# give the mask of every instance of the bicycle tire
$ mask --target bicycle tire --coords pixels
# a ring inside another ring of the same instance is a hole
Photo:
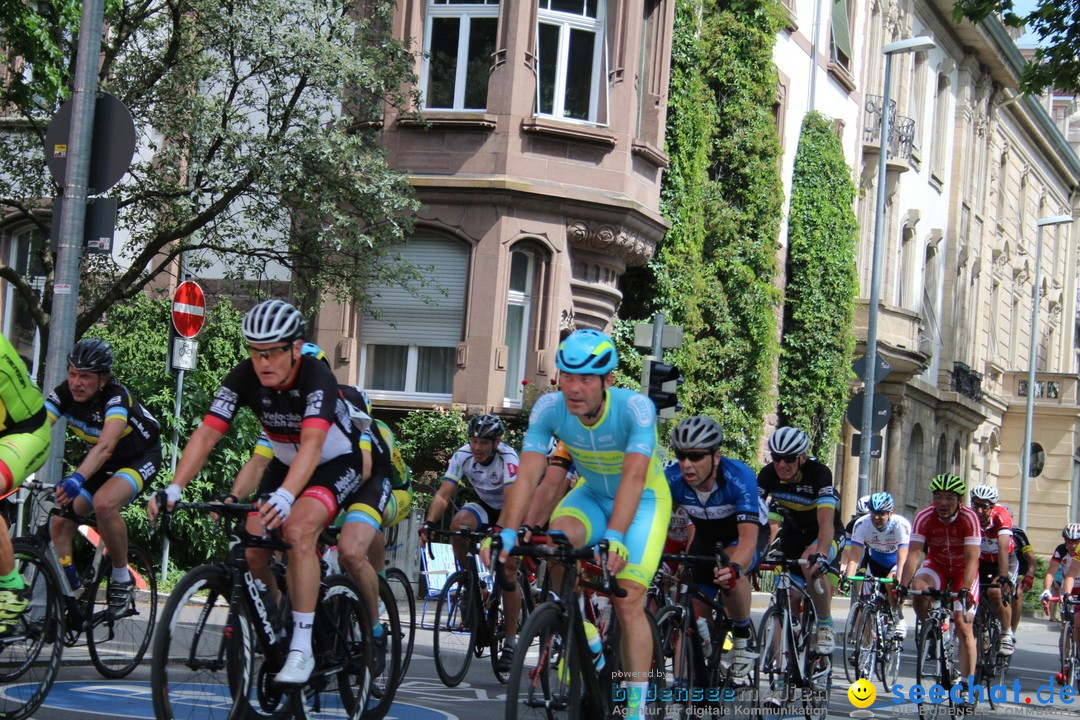
[[[758,714],[757,708],[760,700],[760,664],[755,662],[747,678],[735,678],[726,657],[729,651],[724,651],[721,647],[718,663],[712,670],[712,679],[711,686],[721,688],[721,701],[719,705],[719,714],[737,717],[750,717]],[[760,659],[761,645],[758,640],[755,628],[750,625],[750,643],[758,649]]]
[[[994,709],[993,693],[989,691],[994,684],[998,684],[997,671],[1000,661],[1000,645],[1001,633],[1000,624],[996,617],[990,615],[990,609],[985,605],[980,604],[974,622],[974,629],[977,649],[975,678],[976,684],[983,685],[987,690],[986,695],[990,708]]]
[[[846,624],[842,654],[846,678],[849,683],[853,683],[859,679],[855,671],[857,664],[857,652],[858,644],[854,642],[855,630],[866,611],[861,603],[856,603],[849,612],[849,617]]]
[[[505,671],[499,670],[499,659],[503,651],[506,639],[509,634],[505,614],[505,598],[501,598],[501,591],[497,588],[492,592],[500,592],[497,614],[486,613],[488,636],[491,642],[491,648],[490,657],[492,669],[496,679],[502,684],[507,684],[509,677],[509,667]],[[527,579],[522,570],[518,571],[515,587],[520,599],[517,627],[514,628],[513,637],[517,636],[530,611],[530,591]]]
[[[474,598],[474,591],[470,587],[470,579],[467,571],[457,571],[449,577],[437,601],[434,634],[434,654],[436,671],[441,681],[448,687],[455,687],[463,680],[471,662],[480,610],[478,598]]]
[[[507,690],[505,712],[505,720],[573,720],[580,711],[582,683],[570,681],[579,675],[578,660],[571,651],[566,635],[567,617],[558,603],[550,602],[538,606],[529,617],[519,636],[518,647],[513,656]]]
[[[365,715],[372,683],[371,670],[372,654],[371,615],[356,586],[345,575],[335,574],[324,578],[321,584],[312,637],[312,647],[316,664],[309,682],[295,694],[296,720],[318,720],[334,718],[358,720]]]
[[[877,673],[878,667],[878,650],[881,639],[878,630],[878,615],[876,611],[865,611],[860,613],[858,621],[849,635],[855,646],[856,652],[856,664],[855,668],[856,680],[863,679],[872,682]],[[845,637],[845,645],[849,638]]]
[[[696,629],[692,634],[684,619],[686,608],[681,605],[672,605],[664,608],[656,620],[661,651],[665,679],[672,685],[672,706],[677,706],[673,714],[670,707],[667,716],[685,720],[695,716],[693,706],[690,700],[692,688],[704,687],[705,678],[696,674],[699,669],[694,650],[694,642],[690,635],[696,636]],[[698,655],[700,655],[700,641],[698,641]]]
[[[926,687],[937,684],[943,687],[951,684],[951,678],[947,677],[947,660],[944,656],[947,651],[942,640],[940,621],[930,614],[922,623],[917,636],[916,655],[916,684]],[[919,716],[922,720],[939,717],[953,717],[951,697],[942,703],[931,703],[927,697],[917,704]],[[937,657],[930,658],[932,648],[936,648]]]
[[[372,681],[367,708],[364,717],[368,720],[378,720],[389,712],[402,674],[400,670],[402,655],[402,635],[398,610],[393,593],[385,578],[379,577],[379,620],[383,630],[383,636],[387,638],[385,661],[383,671],[377,675],[372,671]],[[377,653],[379,651],[373,639],[373,647]]]
[[[416,599],[409,579],[405,572],[395,567],[389,567],[386,572],[386,580],[394,595],[399,613],[399,618],[402,634],[402,652],[401,665],[397,682],[398,686],[403,681],[411,661],[414,647],[416,632]],[[403,608],[408,608],[408,623],[402,612]]]
[[[577,720],[578,716],[587,718],[600,717],[621,718],[630,715],[618,699],[615,689],[626,676],[621,667],[621,643],[622,631],[617,617],[613,610],[607,628],[601,628],[605,666],[599,676],[600,714],[590,713],[584,705],[579,714],[571,714],[571,720]],[[644,613],[651,637],[653,649],[651,665],[646,674],[654,688],[653,701],[642,705],[644,717],[664,717],[665,710],[662,690],[665,686],[663,673],[665,660],[661,652],[661,644],[657,623],[651,615]],[[586,644],[582,643],[582,650],[574,654],[579,656],[584,655],[584,659],[579,658],[579,662],[584,663],[587,658],[591,669],[592,661]]]
[[[155,717],[164,720],[233,720],[245,716],[247,696],[253,685],[252,676],[254,645],[253,631],[240,611],[229,608],[231,581],[229,573],[223,566],[203,565],[190,570],[175,587],[164,607],[152,642],[150,684]]]
[[[4,686],[0,699],[0,717],[4,720],[22,720],[37,711],[53,686],[59,671],[64,644],[64,610],[60,579],[53,571],[41,549],[32,543],[15,539],[13,543],[15,569],[23,578],[29,599],[28,607],[17,621],[13,630],[0,639],[0,681]]]
[[[879,677],[886,692],[889,692],[898,680],[901,655],[901,641],[894,635],[892,626],[885,620],[886,616],[880,613],[885,613],[889,611],[884,609],[879,612],[879,620],[880,636],[882,637],[881,656],[878,663]],[[903,623],[902,619],[897,618],[896,623]]]
[[[758,678],[759,686],[765,691],[773,692],[777,685],[779,680],[786,680],[785,645],[783,634],[783,621],[782,610],[775,605],[771,605],[766,610],[759,624],[759,639]],[[780,698],[782,707],[786,703],[786,698]]]
[[[136,545],[129,544],[127,557],[128,565],[135,577],[137,588],[128,607],[117,619],[110,618],[107,594],[111,565],[108,554],[104,554],[86,603],[85,629],[89,653],[94,666],[102,676],[112,679],[125,678],[140,664],[150,644],[157,613],[157,580],[153,566],[146,552]]]
[[[1071,622],[1062,622],[1059,637],[1059,658],[1062,672],[1064,676],[1063,683],[1076,688],[1075,681],[1077,674],[1075,659],[1073,629]]]

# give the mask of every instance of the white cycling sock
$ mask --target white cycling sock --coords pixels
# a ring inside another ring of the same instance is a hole
[[[127,565],[120,568],[113,567],[112,570],[111,578],[113,582],[122,583],[126,583],[131,582],[132,579],[131,574]]]
[[[290,645],[290,650],[298,650],[303,652],[308,655],[312,655],[312,643],[311,636],[315,612],[303,613],[292,611],[293,621],[293,633]]]

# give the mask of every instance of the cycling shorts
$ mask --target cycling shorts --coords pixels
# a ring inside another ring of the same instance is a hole
[[[396,525],[409,515],[412,508],[413,500],[413,492],[411,488],[409,489],[396,489],[392,490],[382,514],[381,529],[387,529]]]
[[[462,511],[467,511],[475,517],[476,521],[476,532],[484,532],[497,524],[501,513],[501,508],[495,508],[481,500],[478,499],[465,504],[462,508]]]
[[[990,561],[980,560],[978,573],[980,584],[990,584],[995,583],[1000,574],[1000,569],[997,560]],[[1010,556],[1008,567],[1008,577],[1015,586],[1018,576],[1018,559],[1014,556]]]
[[[888,567],[878,563],[871,558],[868,558],[866,565],[865,572],[867,575],[878,578],[887,578],[898,569],[895,564]]]
[[[131,490],[131,494],[128,503],[134,500],[156,475],[162,466],[162,456],[160,444],[155,444],[145,449],[141,455],[107,462],[103,468],[88,478],[79,493],[92,507],[93,503],[93,495],[113,477],[119,476],[126,480]]]
[[[715,565],[707,565],[700,563],[693,563],[692,576],[694,584],[704,593],[710,597],[714,597],[719,588],[714,581],[714,573]],[[742,568],[742,576],[747,576],[756,569],[769,544],[769,536],[768,527],[760,528],[756,549],[751,561],[747,566]],[[691,545],[688,555],[707,556],[715,552],[715,544],[704,541],[699,544],[696,540]],[[730,557],[730,549],[738,545],[738,540],[724,544]]]
[[[643,490],[636,512],[623,540],[629,554],[628,564],[616,577],[622,580],[631,580],[648,589],[658,567],[669,523],[671,511],[671,498],[664,485],[664,492],[658,494],[649,486]],[[594,545],[602,538],[613,510],[615,499],[592,491],[586,482],[576,487],[567,494],[552,513],[552,521],[561,517],[572,517],[584,525],[586,546]]]
[[[41,466],[47,457],[50,444],[51,426],[47,419],[41,426],[30,432],[16,432],[0,437],[0,499],[9,495],[18,489],[27,476]]]
[[[344,523],[363,522],[371,526],[376,530],[381,529],[384,513],[392,493],[391,479],[385,475],[381,480],[371,479],[363,484],[349,496],[345,503],[347,509]]]
[[[964,571],[962,567],[957,570],[941,566],[930,558],[926,558],[916,572],[915,577],[922,575],[930,580],[931,586],[937,589],[944,589],[947,585],[954,593],[962,587]],[[980,594],[978,578],[976,578],[968,589],[972,599],[971,607],[967,614],[973,614],[978,603]],[[953,604],[953,611],[962,611],[962,605],[957,599]]]
[[[327,510],[327,525],[334,520],[351,495],[359,488],[361,480],[362,457],[358,453],[337,456],[319,465],[315,470],[299,497],[309,497],[320,501]],[[268,494],[279,488],[287,475],[289,467],[276,457],[270,461],[260,481],[259,496]]]

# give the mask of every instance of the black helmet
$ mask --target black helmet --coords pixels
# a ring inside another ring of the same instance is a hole
[[[114,355],[112,347],[107,341],[96,338],[84,338],[76,343],[68,357],[68,364],[76,370],[98,373],[111,373],[114,362]]]
[[[502,421],[498,416],[491,414],[485,414],[473,417],[468,424],[468,433],[469,437],[477,437],[485,439],[491,439],[498,440],[504,433],[504,425]]]

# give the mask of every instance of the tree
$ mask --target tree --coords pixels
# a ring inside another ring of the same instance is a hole
[[[402,87],[412,80],[413,56],[388,31],[392,0],[238,0],[107,0],[99,88],[118,97],[131,110],[137,130],[138,150],[127,177],[110,192],[119,204],[118,238],[128,237],[114,256],[94,255],[84,259],[76,335],[82,335],[113,305],[133,298],[183,254],[194,272],[216,261],[233,277],[259,277],[276,264],[292,272],[300,306],[310,315],[325,294],[362,303],[365,286],[374,280],[408,282],[414,275],[389,262],[375,263],[389,245],[406,238],[416,205],[405,177],[389,168],[379,143],[377,119],[381,102],[402,103]],[[49,119],[71,88],[80,12],[78,0],[44,3],[0,0],[0,39],[8,48],[8,82],[0,91],[0,104],[14,120],[0,137],[0,215],[10,222],[31,222],[48,236],[55,186],[44,168],[43,137]],[[15,286],[45,337],[51,308],[53,261],[46,249],[39,257],[47,279],[41,298],[14,268],[0,264],[0,277]]]
[[[953,19],[958,22],[965,18],[975,22],[982,21],[994,14],[1005,25],[1018,28],[1026,27],[1041,39],[1030,61],[1021,72],[1020,90],[1025,93],[1038,95],[1050,88],[1080,94],[1080,25],[1075,21],[1080,13],[1080,0],[1042,0],[1027,14],[1018,13],[1013,0],[958,0],[954,6]]]

